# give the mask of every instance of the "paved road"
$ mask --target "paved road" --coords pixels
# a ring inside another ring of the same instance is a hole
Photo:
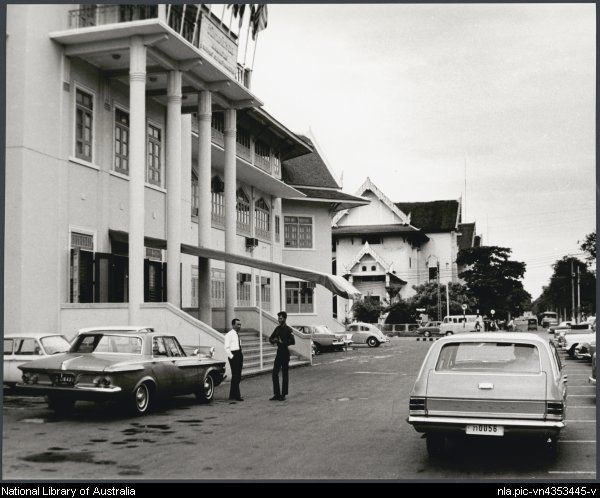
[[[290,396],[287,402],[270,402],[270,376],[260,376],[244,380],[241,387],[245,402],[231,404],[227,399],[228,384],[218,388],[214,402],[210,405],[197,405],[193,397],[182,397],[170,402],[158,412],[142,418],[128,418],[110,408],[82,402],[70,417],[58,419],[45,406],[41,399],[5,396],[4,407],[3,478],[8,479],[35,478],[43,479],[90,478],[112,479],[150,478],[161,479],[385,479],[494,478],[595,479],[596,451],[595,390],[587,384],[590,364],[566,359],[569,376],[569,422],[561,437],[559,459],[548,465],[531,446],[498,439],[466,444],[453,449],[451,458],[434,464],[429,461],[423,439],[406,422],[408,398],[415,376],[430,343],[407,338],[394,338],[391,343],[375,349],[361,348],[345,352],[323,354],[315,358],[315,366],[291,370]]]

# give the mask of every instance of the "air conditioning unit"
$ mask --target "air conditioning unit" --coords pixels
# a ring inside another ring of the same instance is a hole
[[[259,242],[257,238],[246,237],[246,248],[253,248],[258,246]]]

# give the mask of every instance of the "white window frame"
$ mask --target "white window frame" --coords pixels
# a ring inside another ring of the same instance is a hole
[[[65,272],[66,270],[66,286],[65,303],[73,304],[70,301],[70,287],[71,271],[70,252],[72,248],[71,244],[72,236],[72,232],[80,233],[86,235],[91,235],[93,242],[93,253],[97,252],[97,231],[92,229],[87,228],[75,225],[69,225],[67,243],[67,258]]]
[[[285,309],[288,315],[301,316],[318,316],[316,293],[317,288],[316,285],[313,289],[313,308],[312,312],[295,312],[287,310],[287,305],[286,284],[289,282],[297,282],[302,283],[307,281],[297,279],[285,279],[282,283],[283,287],[284,301]]]
[[[281,235],[282,239],[282,247],[284,250],[295,251],[316,251],[316,232],[315,219],[314,215],[298,214],[285,212],[280,215],[282,216],[283,230]],[[285,216],[294,217],[298,217],[311,218],[312,234],[311,240],[312,244],[310,248],[290,247],[285,245]]]
[[[124,178],[129,179],[129,174],[124,173],[115,169],[116,147],[116,130],[115,132],[116,124],[116,113],[117,109],[128,114],[129,118],[131,118],[129,109],[125,106],[118,103],[114,103],[113,107],[112,118],[112,159],[111,172]],[[129,149],[129,152],[131,151],[131,120],[130,119],[129,127],[129,141],[128,145]],[[128,157],[128,171],[130,171],[131,158],[131,154],[129,153]]]
[[[72,113],[73,119],[72,128],[71,151],[70,161],[98,170],[101,168],[95,163],[96,157],[96,145],[97,122],[98,112],[97,114],[98,103],[97,92],[77,81],[73,81],[73,86],[74,89],[72,97]],[[91,152],[92,156],[90,161],[77,157],[76,153],[77,107],[77,99],[76,101],[77,90],[80,90],[89,94],[92,96],[92,103],[93,107],[92,112],[92,139]]]
[[[166,186],[166,178],[165,149],[166,145],[165,138],[166,138],[163,125],[152,119],[146,119],[145,132],[144,164],[145,170],[145,186],[154,189],[161,191],[166,191],[165,184]],[[150,125],[160,130],[161,137],[160,164],[161,167],[160,172],[160,184],[149,183],[149,176],[148,153],[148,142],[149,140],[148,129]]]

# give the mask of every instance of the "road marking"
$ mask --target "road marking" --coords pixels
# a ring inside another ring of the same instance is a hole
[[[590,405],[572,405],[574,406],[569,406],[569,408],[591,408],[596,409],[596,406]]]
[[[557,442],[562,443],[596,443],[596,440],[560,440]]]
[[[549,474],[594,474],[595,476],[596,472],[594,471],[548,471]]]
[[[566,422],[583,423],[594,423],[597,421],[595,420],[584,420],[570,419],[566,419]]]
[[[385,375],[408,375],[406,374],[401,374],[393,372],[376,372],[362,371],[358,371],[356,372],[352,372],[355,374],[366,374]]]
[[[567,397],[589,397],[594,398],[596,397],[595,393],[594,395],[586,394],[568,394]]]

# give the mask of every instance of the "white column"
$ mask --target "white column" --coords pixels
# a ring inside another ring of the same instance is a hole
[[[182,145],[181,126],[181,113],[182,93],[181,88],[182,78],[181,71],[174,70],[168,73],[167,82],[167,106],[166,177],[167,199],[167,300],[176,307],[181,307],[180,269],[181,255],[181,225],[180,221],[181,205],[181,149]]]
[[[129,305],[129,325],[140,325],[140,307],[144,299],[144,224],[145,216],[144,201],[146,126],[145,119],[146,49],[141,37],[135,36],[130,39],[130,147],[129,176],[129,242],[128,246],[129,256],[129,278],[128,283]]]
[[[225,251],[229,253],[236,253],[236,225],[237,221],[236,208],[236,109],[225,109],[224,136],[224,151],[225,155],[224,180],[225,187],[224,196],[225,226]],[[225,263],[225,295],[226,321],[225,326],[228,327],[234,317],[234,310],[236,302],[236,270],[234,265],[230,263]]]
[[[212,95],[210,91],[201,91],[198,97],[198,193],[199,197],[198,202],[199,211],[198,216],[198,247],[211,247],[211,212],[212,208],[211,177],[211,146]],[[206,258],[198,258],[198,290],[199,320],[212,326],[211,301],[211,261]]]

